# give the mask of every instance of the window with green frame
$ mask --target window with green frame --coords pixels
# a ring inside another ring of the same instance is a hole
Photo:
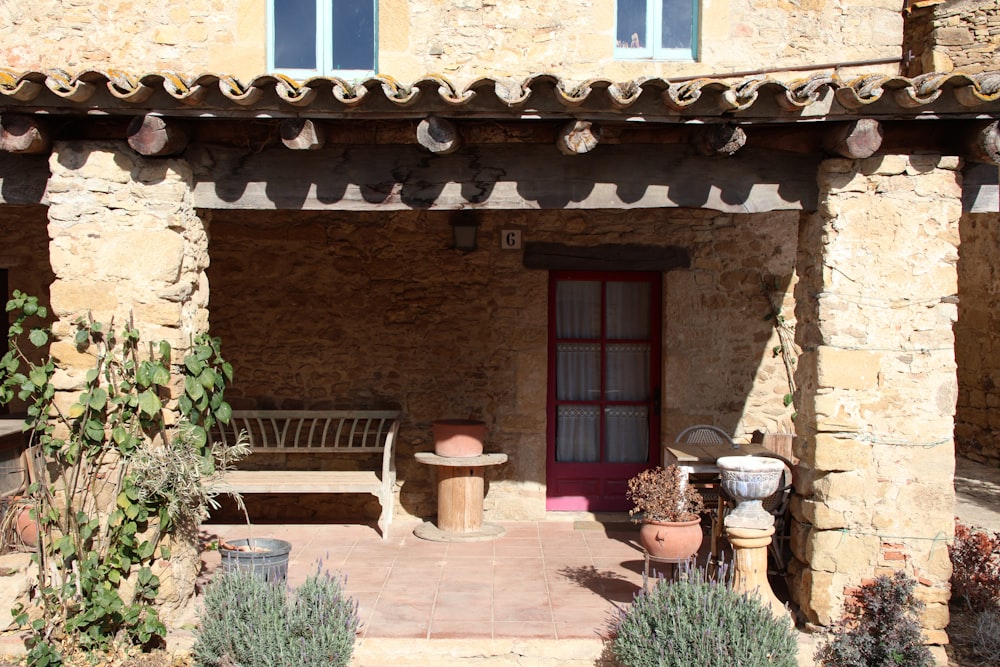
[[[697,59],[698,0],[616,0],[616,36],[615,57],[619,59],[687,60]]]
[[[372,75],[377,70],[377,36],[378,0],[268,0],[268,70],[299,78],[328,75],[351,79]]]

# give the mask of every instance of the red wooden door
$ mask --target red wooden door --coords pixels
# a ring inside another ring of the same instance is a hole
[[[558,272],[550,273],[549,302],[549,358],[547,450],[547,510],[617,511],[630,508],[625,493],[628,478],[659,460],[661,277],[658,273],[620,272]]]

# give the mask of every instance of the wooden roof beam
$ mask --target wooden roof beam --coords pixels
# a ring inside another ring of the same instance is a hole
[[[723,124],[704,127],[695,133],[692,140],[702,155],[709,156],[731,156],[746,144],[747,138],[745,130],[737,125],[727,123]]]
[[[435,154],[443,155],[452,153],[458,150],[462,144],[462,137],[456,126],[448,120],[435,116],[431,116],[420,121],[416,131],[417,142],[426,149]]]
[[[320,150],[326,145],[326,133],[325,128],[321,123],[307,119],[286,119],[281,121],[279,129],[282,143],[289,149],[298,150]]]
[[[0,119],[0,151],[21,154],[41,154],[46,153],[50,150],[52,142],[52,135],[43,121],[35,117],[21,114],[4,114]]]
[[[1000,166],[1000,120],[982,124],[978,124],[969,133],[966,139],[967,160]]]
[[[179,122],[165,119],[161,116],[149,114],[135,117],[130,123],[127,129],[128,144],[139,154],[148,157],[165,157],[178,155],[186,149],[189,142],[189,136],[186,130]]]
[[[575,120],[561,127],[558,133],[556,141],[557,148],[565,155],[579,155],[587,153],[594,149],[600,143],[601,131],[591,121]]]
[[[827,152],[851,159],[862,159],[872,156],[881,148],[884,135],[882,125],[876,120],[868,118],[862,118],[851,122],[835,124],[823,137],[823,147]]]

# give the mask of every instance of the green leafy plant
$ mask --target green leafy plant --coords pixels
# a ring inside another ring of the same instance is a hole
[[[289,596],[284,587],[267,582],[242,568],[216,575],[206,589],[193,654],[197,665],[212,667],[239,665],[243,667],[268,667],[274,665],[293,665],[304,667],[342,667],[350,661],[358,625],[357,603],[345,594],[340,580],[318,570]]]
[[[774,299],[773,294],[778,289],[778,278],[773,276],[769,279],[762,274],[760,277],[761,289],[768,305],[768,311],[764,319],[771,322],[778,336],[779,344],[772,348],[772,357],[781,357],[785,371],[789,391],[782,396],[783,407],[793,407],[796,389],[795,378],[795,368],[797,361],[794,340],[794,327],[787,322],[785,317],[782,313],[780,304]],[[791,417],[794,421],[795,412]]]
[[[891,577],[882,575],[860,589],[856,604],[834,628],[832,640],[818,648],[814,659],[824,667],[928,667],[934,663],[929,649],[923,644],[918,614],[923,604],[913,596],[915,581],[903,572],[897,572]]]
[[[724,567],[715,577],[709,577],[704,569],[690,568],[673,581],[660,578],[651,590],[638,593],[631,607],[622,613],[613,628],[612,652],[624,667],[690,667],[694,665],[709,665],[715,667],[797,667],[797,641],[794,628],[788,618],[777,618],[758,596],[734,592]]]
[[[676,522],[696,520],[704,510],[704,500],[696,488],[686,483],[687,476],[677,465],[671,465],[665,468],[659,467],[645,470],[634,476],[628,482],[627,497],[633,504],[630,514],[637,521],[646,520]]]
[[[139,331],[129,322],[118,331],[86,317],[76,320],[74,342],[80,354],[90,354],[95,362],[71,391],[56,391],[56,365],[45,353],[51,331],[45,326],[47,311],[34,297],[15,291],[5,310],[16,315],[8,331],[8,352],[0,362],[0,403],[5,404],[16,398],[27,405],[25,427],[32,445],[41,455],[29,494],[40,531],[38,586],[30,608],[15,608],[16,619],[31,629],[29,664],[37,665],[59,664],[62,650],[106,651],[118,644],[148,646],[160,642],[165,630],[154,605],[160,582],[151,567],[157,560],[171,558],[160,538],[186,519],[200,520],[213,496],[211,480],[240,454],[240,447],[219,449],[207,436],[216,420],[227,422],[232,411],[223,399],[223,388],[232,377],[232,367],[221,358],[219,341],[202,334],[195,338],[182,364],[173,365],[171,346],[164,341],[141,348]],[[185,461],[184,465],[170,463],[165,477],[150,476],[165,461]],[[174,397],[172,387],[183,388]]]
[[[995,532],[991,537],[987,532],[970,527],[956,521],[954,543],[948,547],[952,566],[951,583],[953,598],[964,601],[970,609],[980,611],[996,608],[1000,602],[1000,533]]]

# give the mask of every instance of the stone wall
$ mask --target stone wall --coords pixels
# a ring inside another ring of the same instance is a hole
[[[977,73],[997,70],[1000,66],[1000,7],[995,0],[949,0],[912,10],[906,18],[904,53],[909,52],[909,61],[905,73],[911,76],[931,72],[952,72]]]
[[[957,392],[953,326],[956,317],[957,271],[961,191],[958,159],[926,156],[873,158],[861,161],[829,160],[820,166],[820,210],[804,229],[800,249],[797,340],[804,350],[799,365],[797,454],[802,458],[792,509],[793,594],[811,622],[829,625],[840,617],[846,597],[875,574],[902,570],[918,579],[917,595],[928,603],[921,620],[931,644],[947,642],[950,565],[946,541],[954,534],[953,419]]]
[[[964,214],[961,223],[961,239],[959,269],[959,315],[955,330],[959,385],[955,435],[958,453],[977,461],[1000,465],[1000,357],[1000,278],[996,264],[996,250],[1000,245],[1000,214]]]
[[[600,76],[621,82],[648,76],[699,76],[755,69],[900,57],[903,27],[898,0],[812,0],[794,5],[770,0],[706,1],[701,3],[700,58],[695,62],[615,61],[614,53],[615,0],[589,0],[577,3],[552,3],[541,13],[513,0],[380,0],[379,70],[406,83],[429,73],[444,74],[462,86],[480,76],[520,79],[535,73],[553,73],[576,83]],[[169,70],[191,76],[209,72],[234,75],[244,81],[266,72],[266,0],[193,0],[183,3],[139,3],[123,1],[0,0],[0,66],[17,71],[58,68],[74,73],[89,69],[121,69],[136,73]],[[860,70],[897,73],[898,65],[864,65]]]
[[[799,216],[796,212],[742,216],[676,209],[617,212],[480,212],[480,250],[465,254],[452,250],[448,214],[432,212],[347,213],[218,211],[211,225],[212,333],[222,337],[225,353],[235,367],[234,404],[291,407],[399,405],[407,415],[400,434],[399,473],[401,510],[421,517],[435,512],[431,470],[412,461],[413,452],[431,450],[430,422],[444,417],[479,418],[488,424],[487,450],[508,452],[508,464],[488,471],[487,516],[494,519],[538,518],[544,515],[548,272],[524,269],[520,252],[499,250],[499,231],[510,227],[523,230],[525,242],[680,244],[692,250],[693,269],[669,272],[664,276],[664,440],[672,440],[681,427],[698,422],[717,423],[746,441],[753,430],[773,430],[787,423],[790,410],[782,403],[788,380],[773,350],[776,342],[759,276],[767,276],[779,299],[790,299]],[[377,515],[375,500],[359,499],[366,507],[351,506],[347,497],[269,498],[253,511],[329,517],[339,513]]]

